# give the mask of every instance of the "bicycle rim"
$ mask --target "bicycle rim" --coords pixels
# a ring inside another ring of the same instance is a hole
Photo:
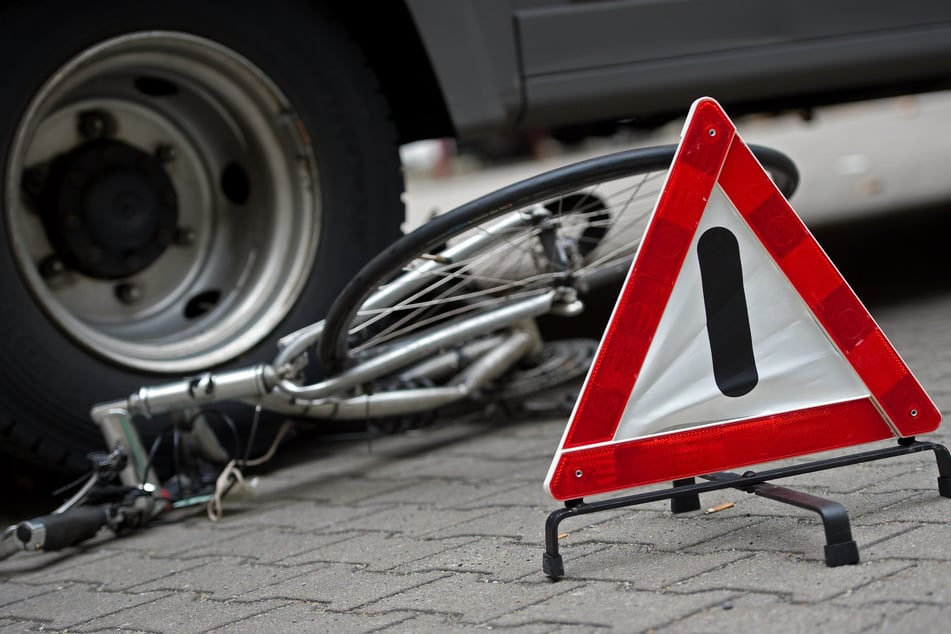
[[[481,197],[439,217],[401,239],[368,264],[340,294],[328,313],[324,334],[317,351],[324,368],[337,369],[356,359],[446,324],[532,294],[560,289],[567,305],[576,291],[583,294],[592,282],[626,273],[666,178],[676,147],[671,145],[620,152],[552,170]],[[799,179],[793,163],[783,154],[767,148],[753,149],[788,197]]]

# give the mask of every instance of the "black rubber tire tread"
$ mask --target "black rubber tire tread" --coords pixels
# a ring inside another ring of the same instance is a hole
[[[366,261],[399,237],[404,214],[401,198],[403,187],[396,133],[385,97],[361,53],[340,24],[317,3],[300,0],[212,0],[202,1],[96,0],[77,4],[63,0],[31,0],[4,4],[0,11],[0,23],[3,27],[0,54],[18,63],[9,64],[0,78],[0,152],[4,168],[18,121],[46,78],[77,53],[105,39],[134,31],[169,30],[192,33],[218,42],[244,55],[268,74],[295,107],[314,145],[322,198],[321,237],[315,265],[299,301],[279,326],[252,350],[226,365],[230,368],[273,358],[276,340],[281,335],[321,318],[341,287]],[[0,336],[3,342],[0,365],[0,450],[66,474],[87,469],[85,453],[102,447],[102,436],[87,414],[94,403],[122,398],[142,386],[169,379],[117,367],[81,349],[51,323],[32,300],[9,250],[0,247]],[[145,421],[140,425],[146,444],[157,434],[164,421]],[[0,222],[0,244],[7,245],[5,223]]]
[[[322,366],[333,372],[349,363],[348,336],[349,327],[358,309],[380,284],[391,278],[408,262],[442,244],[462,232],[516,209],[563,195],[596,184],[635,174],[668,169],[678,146],[665,145],[617,152],[568,165],[523,180],[485,195],[431,220],[393,244],[367,264],[346,286],[328,311],[323,336],[318,347],[318,358]],[[785,196],[790,198],[798,184],[799,174],[793,160],[778,150],[761,146],[750,146],[756,157],[766,167]]]

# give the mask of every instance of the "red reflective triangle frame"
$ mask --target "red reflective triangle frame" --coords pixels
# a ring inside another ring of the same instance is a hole
[[[895,437],[909,437],[937,429],[941,414],[856,296],[737,133],[736,128],[716,101],[705,97],[695,103],[665,185],[549,473],[546,485],[553,498],[564,500],[714,472]],[[717,183],[798,293],[825,332],[868,388],[869,397],[772,415],[623,440],[613,438],[713,188]]]

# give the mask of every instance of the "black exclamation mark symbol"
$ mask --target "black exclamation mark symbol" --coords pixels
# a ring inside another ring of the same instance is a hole
[[[723,394],[730,397],[738,397],[747,394],[757,385],[758,375],[753,354],[749,315],[745,295],[738,242],[731,231],[723,227],[713,227],[704,232],[698,241],[697,248],[709,340],[716,384]]]

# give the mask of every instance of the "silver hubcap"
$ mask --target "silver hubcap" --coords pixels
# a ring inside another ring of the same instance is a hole
[[[75,57],[50,78],[31,103],[17,131],[7,163],[5,213],[12,249],[34,299],[66,334],[96,354],[128,368],[163,373],[187,372],[222,363],[244,352],[267,336],[294,306],[312,269],[319,229],[320,201],[314,157],[306,131],[280,91],[249,60],[213,42],[181,33],[148,31],[106,41]]]

